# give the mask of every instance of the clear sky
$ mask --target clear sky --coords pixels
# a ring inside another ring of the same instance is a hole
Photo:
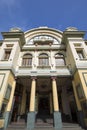
[[[63,31],[68,27],[70,26],[78,28],[80,30],[87,30],[87,0],[0,0],[0,32],[7,31],[9,31],[10,28],[15,27],[19,27],[24,31],[26,31],[30,29],[39,27],[40,26],[46,26],[57,29]],[[86,38],[87,40],[87,35]]]

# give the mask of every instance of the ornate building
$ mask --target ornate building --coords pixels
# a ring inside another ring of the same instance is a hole
[[[0,128],[7,128],[9,123],[14,121],[25,120],[26,124],[26,128],[31,130],[36,126],[38,126],[38,121],[42,119],[46,125],[47,121],[51,121],[51,125],[56,129],[62,129],[62,122],[75,122],[84,128],[87,124],[87,41],[84,39],[85,31],[80,31],[75,28],[71,27],[67,28],[64,32],[54,29],[45,27],[41,27],[39,28],[33,29],[26,32],[21,31],[19,28],[13,28],[8,32],[2,32],[3,40],[0,41]]]

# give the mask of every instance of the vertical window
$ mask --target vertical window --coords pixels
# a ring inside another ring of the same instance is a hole
[[[11,50],[5,50],[4,60],[8,60],[10,56],[11,52]]]
[[[48,66],[49,65],[49,61],[48,56],[47,54],[41,54],[39,57],[39,65],[42,66]]]
[[[77,52],[79,59],[84,59],[85,58],[83,52],[83,50],[77,50]]]
[[[32,55],[30,54],[25,54],[23,57],[22,66],[31,66],[32,64]]]
[[[64,66],[65,64],[65,62],[63,54],[59,54],[59,53],[55,55],[55,62],[56,66]]]
[[[3,103],[2,106],[1,110],[0,115],[1,118],[5,118],[5,113],[7,104],[5,103]]]

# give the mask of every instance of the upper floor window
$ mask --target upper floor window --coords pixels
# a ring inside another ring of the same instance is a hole
[[[57,53],[55,56],[55,65],[58,66],[64,66],[65,64],[65,62],[63,54],[61,54]]]
[[[5,50],[4,60],[8,60],[10,56],[11,52],[11,50]]]
[[[39,57],[39,65],[42,66],[48,66],[49,64],[49,59],[47,54],[43,53],[44,54],[40,54]]]
[[[30,54],[25,54],[23,57],[22,66],[31,66],[32,64],[32,55]]]
[[[83,50],[77,50],[77,52],[79,59],[84,59],[85,57],[83,53]]]

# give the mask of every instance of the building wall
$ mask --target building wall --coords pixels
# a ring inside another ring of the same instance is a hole
[[[85,113],[83,109],[82,102],[87,100],[87,52],[87,46],[86,46],[84,38],[83,38],[85,33],[84,32],[73,29],[62,32],[61,31],[47,28],[40,28],[32,30],[25,32],[26,33],[16,30],[18,31],[13,30],[13,32],[4,32],[3,35],[3,42],[2,46],[0,46],[0,92],[0,110],[1,108],[3,103],[5,102],[7,106],[5,110],[7,111],[11,111],[12,101],[11,97],[7,100],[4,99],[8,85],[8,83],[11,87],[11,90],[13,90],[15,80],[15,76],[60,76],[67,77],[65,76],[73,77],[73,82],[75,86],[75,90],[78,110],[83,110],[84,114]],[[49,66],[40,68],[39,63],[39,54],[44,53],[48,54],[49,60]],[[65,59],[66,65],[62,66],[57,66],[56,68],[55,59],[55,54],[56,54],[59,53],[63,54]],[[32,66],[22,66],[23,55],[28,53],[33,55],[32,56]],[[11,53],[9,58],[8,60],[4,60],[5,50],[10,48],[6,46],[8,45],[12,45],[11,49]],[[35,43],[34,39],[40,36],[46,36],[49,38],[48,39],[39,38],[39,40],[41,40],[42,45],[38,44],[40,43]],[[77,53],[77,50],[81,50],[84,51],[84,58],[80,59]],[[49,41],[49,44],[45,45],[44,44],[45,39]],[[55,38],[55,41],[50,44],[50,40],[54,40]],[[81,95],[81,91],[82,89],[83,93]],[[50,39],[51,36],[52,39]],[[86,116],[85,119],[86,121]]]
[[[1,120],[0,118],[0,128],[4,125],[4,121],[3,118],[5,118],[6,117],[5,114],[7,111],[11,111],[11,108],[12,102],[10,102],[10,98],[12,98],[11,95],[9,95],[7,97],[7,90],[10,84],[11,90],[12,92],[13,87],[12,89],[13,85],[13,83],[15,80],[13,75],[12,72],[11,73],[8,69],[7,71],[0,71],[0,110],[3,111],[3,117]],[[4,111],[2,107],[4,103],[5,104]],[[11,94],[11,92],[9,93]]]

